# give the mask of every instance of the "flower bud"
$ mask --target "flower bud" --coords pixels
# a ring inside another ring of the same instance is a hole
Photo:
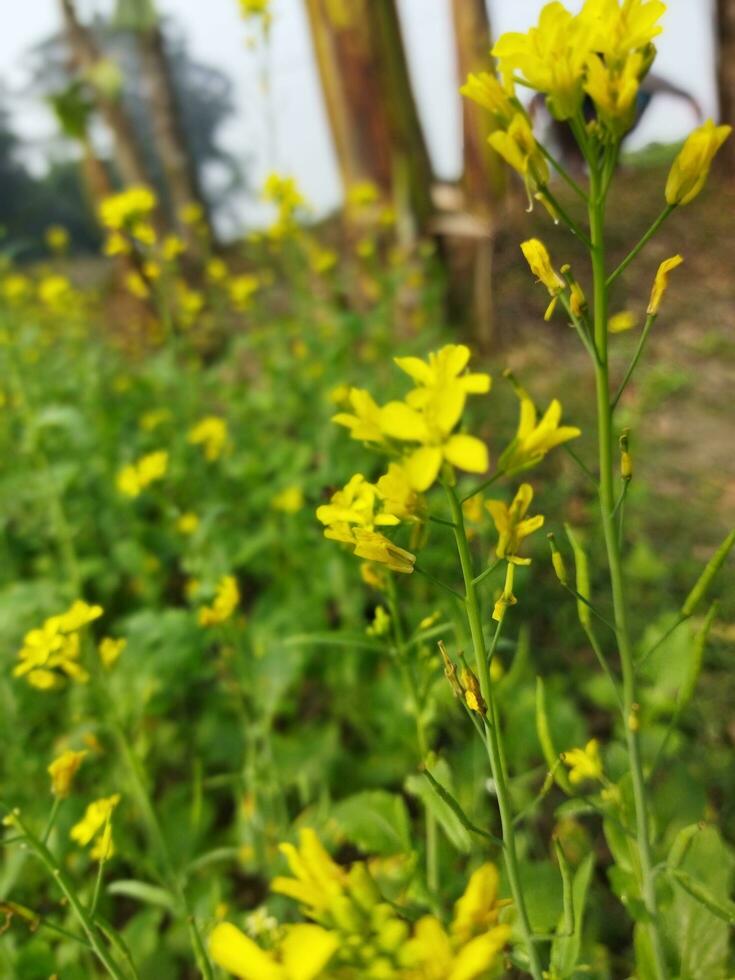
[[[656,274],[647,311],[648,316],[657,316],[668,285],[668,276],[670,272],[684,262],[682,255],[677,255],[665,260],[661,263]]]
[[[555,537],[552,532],[547,535],[551,551],[553,567],[559,581],[562,585],[566,585],[568,580],[566,567],[564,561],[563,556],[558,549],[555,541]]]
[[[621,435],[619,440],[619,444],[621,452],[620,463],[620,471],[621,477],[626,483],[631,480],[633,473],[633,468],[632,457],[629,451],[629,436],[627,428]]]
[[[667,203],[673,207],[690,203],[702,190],[706,182],[713,158],[732,132],[732,127],[727,125],[718,126],[710,119],[690,134],[671,168],[667,182],[665,193]]]

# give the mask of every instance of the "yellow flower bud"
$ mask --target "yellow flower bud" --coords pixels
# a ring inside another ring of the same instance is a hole
[[[655,316],[659,313],[660,306],[668,286],[668,276],[670,272],[684,262],[682,255],[677,255],[663,261],[660,265],[655,278],[647,312],[649,316]]]
[[[564,279],[553,269],[548,251],[542,242],[536,238],[521,243],[521,250],[537,280],[546,286],[551,296],[556,296],[565,286]]]
[[[717,126],[710,118],[700,127],[692,132],[686,141],[670,170],[665,192],[666,200],[669,205],[676,206],[688,204],[700,193],[706,182],[713,158],[732,132],[732,127],[728,125]]]
[[[73,779],[87,753],[83,751],[77,751],[67,750],[54,760],[47,768],[52,780],[52,793],[60,799],[66,798],[70,793]]]

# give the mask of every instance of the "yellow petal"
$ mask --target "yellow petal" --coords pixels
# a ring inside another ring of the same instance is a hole
[[[389,403],[380,410],[380,427],[384,434],[400,440],[421,442],[425,441],[428,435],[425,421],[419,413],[402,402],[395,401]]]
[[[500,925],[489,932],[473,939],[462,948],[457,955],[447,980],[472,980],[486,973],[509,938],[511,931],[510,926]]]
[[[424,447],[415,451],[405,462],[405,468],[408,479],[413,489],[419,492],[425,492],[435,481],[440,469],[442,460],[442,451],[437,447]]]
[[[451,437],[443,447],[444,457],[452,464],[465,471],[475,473],[485,473],[489,466],[489,455],[486,445],[478,438],[467,435],[460,434]]]
[[[414,380],[420,384],[427,385],[431,384],[433,377],[433,373],[429,365],[418,357],[395,357],[394,361],[397,366]]]
[[[339,940],[337,936],[316,925],[306,924],[298,924],[289,928],[281,947],[282,957],[288,980],[315,980],[323,970],[339,946]]]
[[[216,926],[210,937],[209,945],[212,958],[219,967],[245,980],[285,980],[283,972],[270,956],[240,930],[230,923],[225,922]]]

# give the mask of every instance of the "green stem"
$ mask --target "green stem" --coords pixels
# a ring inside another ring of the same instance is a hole
[[[675,209],[675,206],[667,205],[652,225],[636,245],[615,270],[606,279],[605,285],[609,288],[626,269],[637,256]]]
[[[500,732],[496,724],[486,725],[487,735],[486,744],[497,796],[504,845],[503,852],[508,879],[517,913],[518,923],[528,958],[528,969],[535,980],[542,980],[542,969],[537,950],[535,946],[520,879],[511,799],[505,775],[500,742]],[[475,584],[473,564],[465,529],[461,503],[453,487],[446,486],[455,529],[456,543],[465,586],[465,607],[473,645],[477,673],[483,698],[490,709],[493,704],[493,695],[479,603]]]
[[[126,980],[125,976],[113,959],[103,943],[93,919],[77,895],[73,885],[48,848],[26,825],[18,813],[14,812],[12,816],[21,829],[29,846],[46,868],[51,877],[55,880],[79,922],[95,955],[111,976],[117,980]]]
[[[415,723],[417,747],[420,763],[425,765],[429,748],[429,743],[424,720],[423,706],[415,676],[408,659],[405,638],[396,595],[395,580],[389,575],[387,597],[394,637],[394,644],[403,680],[411,698]],[[426,857],[426,874],[428,890],[432,896],[439,896],[438,830],[435,815],[426,807],[425,812]]]
[[[571,217],[562,206],[553,193],[549,191],[548,186],[540,187],[540,193],[547,199],[553,210],[557,212],[562,221],[569,229],[587,248],[591,248],[591,243],[580,227]]]
[[[622,395],[626,388],[643,352],[649,333],[656,318],[656,314],[648,316],[645,324],[640,336],[636,350],[619,387],[611,403],[611,410],[614,412]]]
[[[586,203],[588,202],[588,197],[586,193],[570,174],[542,144],[538,143],[537,145],[543,155],[558,174],[579,197]]]
[[[667,980],[668,974],[661,937],[648,826],[648,806],[637,726],[630,723],[637,702],[635,670],[629,628],[623,569],[613,513],[615,502],[613,471],[612,413],[610,403],[607,341],[608,337],[608,280],[606,275],[604,237],[605,201],[598,168],[591,163],[591,189],[589,215],[592,244],[591,258],[594,283],[594,327],[598,361],[595,366],[600,478],[599,501],[611,583],[616,634],[621,666],[626,739],[635,805],[637,840],[641,871],[643,899],[650,919],[648,927],[658,980]]]

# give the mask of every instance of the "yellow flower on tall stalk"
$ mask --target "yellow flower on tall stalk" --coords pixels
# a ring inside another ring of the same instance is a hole
[[[107,636],[102,638],[98,647],[98,653],[103,666],[109,669],[116,663],[124,651],[127,645],[127,639],[123,638],[115,638]]]
[[[198,612],[198,621],[201,626],[208,627],[222,624],[231,618],[237,608],[240,601],[240,593],[236,578],[232,575],[225,575],[219,581],[216,588],[214,599],[211,605],[200,608]]]
[[[690,134],[672,166],[666,184],[665,195],[667,203],[672,206],[686,205],[696,198],[706,183],[714,156],[732,133],[732,127],[728,125],[717,125],[710,119]]]
[[[304,505],[304,494],[302,488],[296,485],[292,485],[285,488],[274,496],[271,501],[271,507],[275,510],[288,514],[294,514],[301,510]]]
[[[646,64],[643,54],[636,52],[629,55],[620,68],[610,67],[598,54],[591,54],[587,63],[587,78],[584,89],[594,102],[600,122],[615,136],[622,136],[630,129],[635,116],[636,102],[641,80],[646,70]]]
[[[332,416],[332,421],[349,429],[352,437],[359,441],[378,444],[385,442],[385,438],[381,428],[381,410],[368,391],[356,388],[350,388],[348,397],[352,412],[342,412]]]
[[[491,52],[497,58],[504,83],[509,89],[515,76],[520,76],[527,85],[546,95],[549,110],[556,119],[565,120],[574,117],[581,107],[583,97],[582,84],[586,59],[591,52],[595,33],[594,27],[585,21],[572,15],[559,1],[545,4],[540,15],[538,25],[525,33],[509,32],[500,37]]]
[[[602,779],[603,769],[599,751],[599,742],[595,739],[590,739],[583,748],[574,748],[561,754],[562,762],[570,768],[569,777],[571,783],[577,785],[587,780],[598,781]]]
[[[249,308],[253,297],[260,287],[260,281],[257,276],[249,274],[242,274],[231,279],[228,285],[228,291],[233,308],[239,312],[243,312]]]
[[[545,313],[545,320],[549,320],[555,308],[559,294],[565,289],[566,283],[559,273],[554,270],[549,253],[544,244],[539,239],[530,239],[521,244],[521,250],[537,280],[546,287],[552,299]]]
[[[645,50],[664,29],[658,22],[666,11],[666,4],[661,0],[586,0],[578,19],[593,30],[594,50],[600,53],[608,63],[619,64],[626,60],[630,53]],[[648,61],[652,60],[652,54],[648,54]]]
[[[157,203],[155,195],[148,187],[135,185],[130,187],[123,191],[107,197],[100,205],[99,213],[102,224],[107,228],[113,231],[130,230],[134,224],[147,220],[155,209]]]
[[[549,171],[547,163],[534,136],[530,123],[524,113],[519,111],[515,115],[507,129],[494,131],[488,138],[489,145],[514,169],[523,176],[529,194],[546,185],[549,179]]]
[[[73,779],[87,754],[85,750],[79,751],[67,750],[52,761],[47,770],[52,779],[52,793],[59,799],[64,799],[70,795]]]
[[[320,914],[328,910],[336,897],[340,896],[346,889],[348,879],[347,872],[333,861],[312,828],[301,828],[298,835],[298,847],[288,842],[279,845],[280,851],[286,858],[292,877],[278,876],[271,882],[271,891],[290,897],[299,903],[310,916],[318,920]]]
[[[365,559],[370,562],[386,565],[390,570],[405,574],[411,574],[414,570],[416,556],[410,552],[396,545],[389,539],[381,533],[361,528],[355,528],[353,534],[355,545],[353,553],[357,556]]]
[[[492,517],[499,535],[496,551],[497,557],[513,563],[525,565],[530,564],[531,558],[521,558],[518,553],[524,539],[544,525],[544,515],[538,515],[529,518],[525,517],[533,499],[533,489],[529,483],[523,483],[519,488],[510,506],[499,500],[487,500],[486,506]]]
[[[114,851],[111,822],[113,813],[121,798],[120,794],[113,794],[112,796],[98,799],[89,804],[82,819],[75,824],[70,831],[70,838],[84,848],[94,840],[94,845],[90,852],[90,856],[99,863],[109,860],[113,855]]]
[[[507,129],[519,108],[515,101],[512,85],[509,92],[500,83],[494,74],[487,72],[469,73],[466,83],[460,89],[460,93],[478,104],[490,112],[496,125],[500,128]]]
[[[505,474],[509,475],[533,466],[540,462],[551,449],[581,435],[581,430],[572,426],[560,426],[562,409],[559,401],[554,399],[540,421],[533,400],[524,393],[520,393],[520,417],[516,436],[500,456],[498,466]]]
[[[40,303],[54,313],[62,311],[71,298],[73,293],[71,284],[65,276],[59,275],[52,275],[42,278],[38,288],[38,296]]]
[[[136,463],[126,465],[117,474],[117,488],[122,494],[134,498],[140,495],[141,491],[165,476],[168,466],[168,453],[164,450],[158,450],[142,456]]]
[[[420,392],[420,411],[405,402],[390,402],[381,409],[380,423],[383,433],[391,438],[402,442],[417,443],[419,447],[410,451],[403,463],[408,479],[414,490],[421,492],[428,490],[435,481],[444,462],[468,472],[482,474],[489,468],[489,456],[486,444],[474,436],[454,432],[464,410],[466,395],[459,383],[452,381],[442,388],[427,388]]]
[[[44,235],[44,240],[51,251],[57,254],[62,254],[68,249],[70,242],[70,238],[69,233],[65,227],[58,225],[52,225],[47,228]]]
[[[325,537],[354,545],[356,528],[372,531],[377,526],[396,526],[400,519],[394,514],[377,510],[380,499],[377,487],[366,480],[362,474],[355,474],[343,488],[333,494],[329,504],[321,505],[316,512],[317,519],[325,526]]]
[[[429,354],[427,361],[417,357],[394,357],[395,364],[416,383],[417,388],[408,394],[406,402],[413,407],[420,409],[429,401],[434,393],[446,391],[455,387],[465,395],[472,394],[484,394],[490,391],[491,377],[484,373],[464,373],[470,358],[470,349],[465,345],[448,344],[438,351]]]
[[[216,925],[209,939],[210,954],[217,966],[243,980],[314,980],[323,975],[323,971],[338,949],[341,937],[314,924],[297,924],[284,927],[276,948],[266,951],[231,923],[224,922]]]
[[[225,420],[217,416],[206,416],[189,431],[187,438],[188,442],[193,445],[201,446],[206,460],[212,462],[220,458],[227,444],[228,436],[228,428]]]

